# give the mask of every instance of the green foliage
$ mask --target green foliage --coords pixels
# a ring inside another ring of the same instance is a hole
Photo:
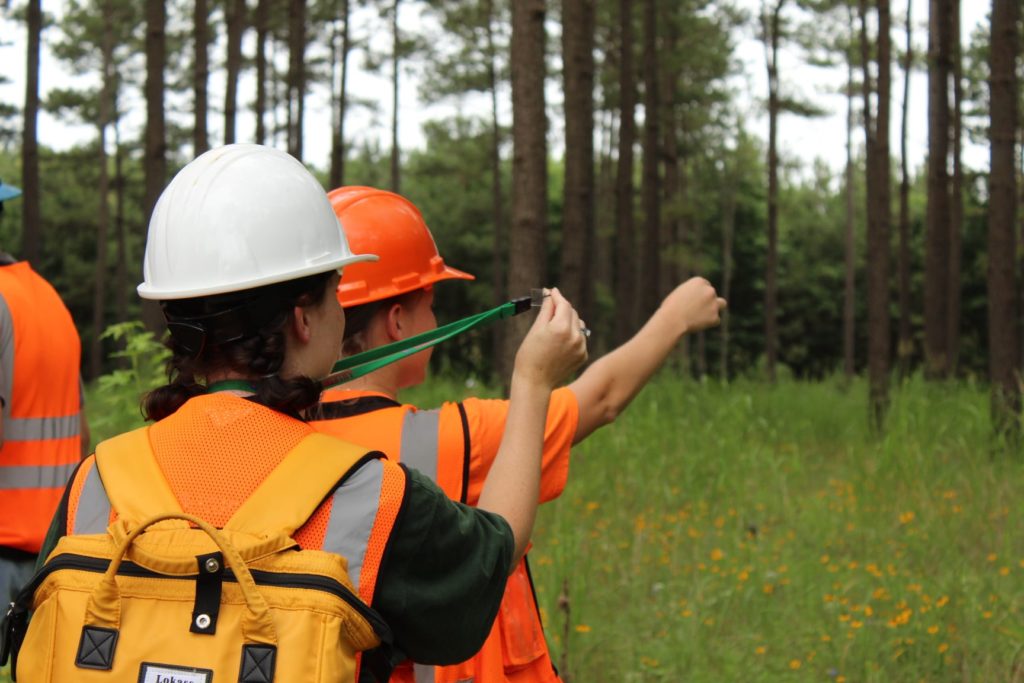
[[[166,376],[166,363],[171,354],[138,320],[111,325],[103,334],[103,338],[112,340],[122,349],[111,354],[113,358],[120,359],[121,366],[109,373],[101,376],[87,388],[86,410],[94,443],[142,425],[140,402],[145,393],[164,383]]]

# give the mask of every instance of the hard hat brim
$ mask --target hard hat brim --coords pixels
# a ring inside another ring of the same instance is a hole
[[[242,291],[276,283],[284,282],[343,268],[354,263],[376,261],[380,258],[375,254],[355,254],[319,264],[311,265],[306,268],[259,277],[246,281],[196,288],[172,290],[155,288],[144,282],[137,287],[138,296],[148,300],[170,300],[191,298]]]
[[[22,191],[18,188],[14,186],[4,184],[0,186],[0,202],[1,202],[16,198],[22,195]]]

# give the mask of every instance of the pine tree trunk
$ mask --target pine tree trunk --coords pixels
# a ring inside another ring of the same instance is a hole
[[[225,104],[224,108],[225,120],[225,144],[230,144],[236,142],[237,97],[239,75],[242,65],[242,54],[241,47],[246,18],[246,0],[227,0],[226,7],[228,12],[227,21],[227,46]]]
[[[847,75],[846,168],[846,207],[844,241],[844,300],[843,327],[844,375],[848,383],[853,379],[855,372],[855,300],[856,295],[855,266],[856,247],[855,242],[855,178],[853,153],[854,111],[854,58],[851,53],[847,60]],[[854,12],[852,7],[848,6],[848,23],[851,41],[855,34]]]
[[[291,0],[289,16],[289,47],[288,92],[289,112],[288,152],[301,162],[303,158],[303,128],[305,88],[306,0]]]
[[[208,55],[209,33],[209,12],[207,0],[195,0],[193,10],[193,25],[194,59],[193,67],[194,101],[193,156],[197,157],[209,148],[207,123],[208,107],[208,82],[209,74]]]
[[[39,105],[40,40],[42,25],[41,0],[29,0],[26,7],[27,23],[27,57],[22,146],[22,237],[21,258],[37,265],[41,254],[42,233],[37,125]]]
[[[1021,371],[1017,261],[1017,185],[1015,163],[1019,92],[1015,65],[1020,52],[1018,28],[1019,8],[1016,0],[993,0],[991,27],[991,107],[991,155],[990,196],[988,220],[988,263],[987,280],[988,302],[989,368],[992,387],[991,408],[993,425],[997,432],[1006,434],[1014,444],[1019,440],[1021,403],[1020,380]]]
[[[672,63],[679,51],[679,21],[673,6],[662,2],[660,20],[665,27],[665,44],[659,55],[665,60],[659,71],[660,82],[659,105],[661,148],[664,167],[664,180],[662,188],[662,215],[659,245],[662,260],[660,267],[658,298],[659,304],[680,281],[680,246],[676,241],[681,230],[682,188],[682,148],[680,141],[679,103],[680,99],[680,74]]]
[[[398,18],[399,12],[399,0],[394,0],[392,15],[392,37],[393,41],[392,48],[392,124],[391,171],[391,189],[396,193],[401,193],[399,130],[399,92],[400,70],[400,49],[401,41]]]
[[[255,17],[255,27],[257,32],[255,61],[256,73],[256,93],[254,107],[254,112],[256,120],[255,140],[256,144],[264,144],[267,137],[265,123],[267,68],[266,45],[269,29],[269,6],[270,0],[258,0]]]
[[[636,103],[635,78],[633,63],[633,0],[619,0],[620,16],[620,58],[619,62],[620,118],[616,191],[615,302],[616,310],[615,343],[622,344],[633,334],[636,303],[635,298],[634,256],[636,247],[634,221],[634,153],[633,149],[636,135],[635,110]]]
[[[332,188],[344,186],[345,148],[345,123],[347,104],[347,92],[348,60],[351,49],[349,25],[350,19],[350,5],[349,0],[340,0],[338,22],[341,26],[341,46],[332,62],[332,89],[335,82],[335,65],[340,64],[340,79],[334,99],[334,133],[332,137],[331,165],[330,170],[330,183]],[[332,39],[332,51],[334,51],[337,41],[336,35]]]
[[[948,332],[948,282],[950,250],[949,237],[950,190],[948,168],[950,119],[948,101],[948,85],[950,73],[950,24],[951,0],[930,0],[929,35],[929,102],[928,193],[926,225],[925,292],[925,375],[933,379],[944,378],[948,375],[949,361]]]
[[[951,137],[953,145],[953,171],[949,218],[949,257],[947,325],[947,340],[949,359],[949,372],[955,376],[957,367],[960,338],[962,237],[963,225],[963,189],[962,144],[963,131],[962,120],[962,68],[960,14],[960,0],[951,0],[951,46],[953,90],[953,108],[951,126]]]
[[[900,378],[906,378],[909,374],[913,348],[911,325],[910,281],[910,234],[909,201],[910,181],[907,146],[910,81],[913,62],[913,41],[912,2],[908,2],[906,20],[906,48],[903,65],[904,79],[901,125],[901,179],[900,188],[898,288],[899,294],[899,319],[897,352]]]
[[[106,147],[107,131],[111,117],[114,84],[113,53],[114,48],[111,22],[112,12],[110,0],[105,0],[101,8],[108,21],[103,22],[101,52],[101,74],[102,82],[98,106],[98,160],[99,168],[98,201],[92,320],[93,334],[89,351],[89,374],[92,379],[102,374],[102,336],[106,311],[107,238],[110,220],[109,201],[110,187]]]
[[[127,320],[128,312],[128,295],[131,285],[128,274],[128,255],[127,232],[125,217],[125,182],[123,166],[124,151],[121,139],[119,116],[115,100],[115,117],[113,123],[115,150],[115,158],[114,162],[115,174],[114,186],[115,190],[115,227],[117,234],[117,261],[115,299],[116,318],[119,323]]]
[[[891,74],[891,47],[890,32],[891,24],[889,0],[877,0],[878,31],[877,46],[877,112],[873,139],[874,156],[868,172],[876,178],[870,187],[875,194],[869,196],[875,215],[868,225],[867,293],[868,297],[868,353],[871,423],[876,430],[882,430],[888,406],[890,347],[889,291],[890,231],[890,181],[889,130]]]
[[[147,114],[145,130],[145,151],[144,164],[145,186],[145,217],[144,224],[148,224],[149,218],[165,184],[167,175],[164,106],[164,74],[166,59],[166,13],[165,0],[146,0],[146,71],[145,94]],[[158,335],[163,334],[164,322],[161,310],[155,302],[147,301],[143,303],[143,317],[146,328]]]
[[[518,0],[512,4],[511,69],[513,116],[512,220],[509,238],[510,256],[508,290],[513,296],[526,295],[531,288],[546,282],[547,173],[546,122],[544,90],[545,78],[545,0]],[[526,316],[512,318],[513,326],[504,358],[502,377],[507,381],[511,374],[513,354],[530,323]]]
[[[779,68],[780,16],[785,0],[778,0],[770,17],[763,17],[765,37],[769,95],[768,99],[769,133],[767,157],[768,187],[768,232],[765,280],[765,358],[767,378],[771,383],[776,380],[776,369],[778,342],[777,317],[778,223],[778,165],[777,138],[778,120],[781,106],[779,92]]]
[[[595,0],[563,0],[563,49],[565,104],[565,174],[562,242],[559,285],[565,295],[577,308],[584,320],[591,320],[590,297],[586,292],[592,287],[590,260],[593,247],[594,158],[593,141],[594,117],[593,113]]]
[[[659,166],[660,154],[660,133],[659,72],[657,54],[657,16],[655,0],[643,0],[643,53],[644,107],[645,113],[643,134],[642,199],[645,225],[644,230],[645,240],[637,303],[640,310],[639,321],[645,321],[658,306],[660,289],[660,246],[661,218]]]
[[[613,157],[617,144],[616,111],[610,108],[599,119],[604,119],[597,182],[597,194],[595,206],[595,250],[596,254],[594,268],[595,293],[594,320],[588,322],[595,331],[590,357],[599,357],[609,348],[613,336],[610,323],[611,314],[606,308],[596,305],[603,299],[608,300],[613,294],[614,267],[613,250],[614,246],[616,207],[615,190],[616,182]]]
[[[489,0],[485,0],[485,8],[487,27],[488,86],[490,97],[491,132],[490,141],[491,145],[490,154],[492,201],[493,242],[492,261],[492,279],[493,301],[500,302],[507,300],[505,266],[507,257],[505,216],[501,161],[501,130],[499,120],[498,87],[498,52],[494,37],[493,24],[495,20],[493,3]],[[496,326],[492,331],[491,341],[493,358],[500,359],[505,356],[505,332]]]
[[[736,181],[735,177],[736,169],[727,157],[723,173],[723,206],[722,213],[723,217],[722,234],[722,297],[729,301],[733,270],[733,244],[735,227],[736,207]],[[719,353],[719,379],[724,382],[728,380],[729,374],[730,317],[728,307],[722,311],[721,320],[721,333]]]

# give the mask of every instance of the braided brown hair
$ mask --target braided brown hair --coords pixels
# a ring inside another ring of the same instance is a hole
[[[231,370],[252,379],[255,402],[296,417],[319,400],[322,387],[319,381],[308,377],[282,378],[277,374],[285,361],[285,328],[294,306],[315,306],[324,300],[332,272],[328,272],[238,293],[164,302],[165,316],[171,321],[180,318],[194,318],[199,312],[207,314],[236,307],[241,303],[259,313],[250,322],[250,329],[239,339],[222,343],[203,343],[197,352],[172,335],[166,343],[172,354],[167,366],[169,383],[150,392],[143,399],[142,411],[146,420],[159,420],[172,414],[192,397],[207,393],[207,387],[202,381],[214,370]]]

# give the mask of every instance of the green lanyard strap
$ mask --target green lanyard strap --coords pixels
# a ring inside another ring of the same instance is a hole
[[[489,310],[459,320],[414,336],[342,359],[333,366],[331,374],[321,380],[324,388],[335,386],[366,375],[392,363],[436,345],[461,333],[496,320],[512,317],[530,309],[531,305],[531,297],[521,297],[507,302]]]

